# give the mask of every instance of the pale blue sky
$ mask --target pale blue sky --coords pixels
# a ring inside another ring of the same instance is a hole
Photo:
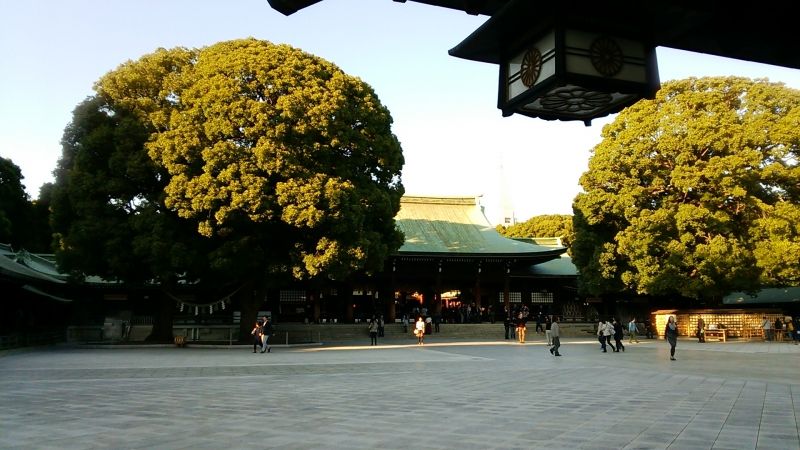
[[[518,116],[503,118],[496,107],[498,66],[453,58],[446,53],[487,19],[412,2],[403,4],[389,0],[327,0],[287,17],[271,9],[266,0],[0,0],[3,21],[0,37],[0,155],[13,160],[22,170],[27,191],[35,198],[42,183],[49,182],[61,152],[59,140],[75,106],[92,92],[92,85],[100,76],[127,60],[135,59],[160,47],[203,47],[223,40],[251,37],[289,44],[326,59],[370,84],[396,120],[393,130],[402,143],[406,162],[402,178],[408,194],[461,195],[482,195],[490,221],[500,221],[501,178],[505,176],[508,196],[520,221],[539,214],[570,214],[573,197],[579,192],[578,178],[586,169],[591,147],[599,143],[602,126],[614,117],[594,121],[590,128],[579,122],[552,122]],[[657,49],[661,81],[692,76],[725,75],[766,78],[800,89],[800,71],[666,49]]]

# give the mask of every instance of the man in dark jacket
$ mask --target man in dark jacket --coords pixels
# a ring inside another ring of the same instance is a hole
[[[262,348],[261,353],[268,352],[272,351],[268,344],[268,341],[271,335],[274,334],[274,328],[268,316],[264,316],[263,320],[262,343]]]

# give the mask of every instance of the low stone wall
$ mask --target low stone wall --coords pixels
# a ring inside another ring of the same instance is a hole
[[[363,341],[369,342],[368,326],[364,323],[354,324],[320,324],[280,323],[275,325],[275,333],[271,341],[274,345],[327,342]],[[431,333],[432,337],[457,339],[500,340],[504,339],[505,332],[503,322],[473,324],[440,324],[440,333]],[[227,326],[219,325],[210,326],[196,325],[174,325],[174,334],[186,336],[189,344],[193,342],[238,342],[239,324]],[[102,341],[120,341],[102,335],[102,327],[70,327],[69,340],[73,342]],[[562,337],[582,337],[591,338],[595,336],[594,324],[590,323],[560,323]],[[414,341],[416,337],[412,334],[413,322],[404,333],[402,324],[390,323],[385,326],[385,336],[381,339]],[[152,325],[133,325],[127,342],[142,342],[150,333]],[[535,324],[531,323],[527,328],[528,340],[536,340]]]
[[[367,324],[277,324],[276,328],[277,342],[280,338],[281,333],[298,334],[306,333],[318,336],[321,342],[369,339]],[[447,338],[479,339],[483,340],[504,339],[505,331],[503,323],[497,321],[496,323],[464,324],[440,324],[440,333],[432,333],[432,335]],[[566,337],[584,337],[591,338],[595,336],[594,323],[563,323],[561,327],[561,336]],[[416,339],[412,333],[414,324],[409,324],[407,331],[403,332],[402,324],[391,323],[386,325],[384,339],[405,339],[412,340]],[[531,324],[527,327],[529,339],[535,339],[535,324]]]

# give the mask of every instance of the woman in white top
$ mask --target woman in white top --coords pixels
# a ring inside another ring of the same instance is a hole
[[[417,320],[415,324],[414,334],[418,337],[418,345],[424,345],[425,323],[421,315]]]
[[[606,343],[606,344],[612,348],[612,351],[616,352],[617,350],[612,343],[612,337],[614,334],[614,328],[610,321],[606,320],[604,324],[603,333]],[[603,351],[606,352],[605,348]]]
[[[597,331],[598,341],[599,341],[601,346],[601,350],[606,353],[606,342],[605,337],[603,331],[605,327],[604,323],[601,319],[598,323],[597,327]]]

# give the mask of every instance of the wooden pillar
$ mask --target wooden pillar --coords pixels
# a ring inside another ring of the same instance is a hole
[[[341,297],[345,303],[345,321],[349,323],[354,322],[353,290],[352,285],[346,283],[342,285],[341,292],[339,293]]]
[[[266,297],[267,311],[271,312],[272,316],[272,321],[275,325],[281,318],[281,307],[280,294],[281,290],[277,288],[273,287],[267,287],[266,292]]]
[[[510,311],[510,269],[508,262],[506,262],[505,266],[503,294],[505,308]]]
[[[438,269],[436,277],[436,286],[434,294],[434,304],[431,309],[432,315],[441,314],[442,310],[442,303],[441,299],[442,289],[442,262],[441,259],[438,263]]]
[[[397,317],[396,310],[396,305],[394,295],[394,291],[390,292],[386,292],[388,296],[386,301],[387,309],[385,318],[387,323],[393,323]]]
[[[481,278],[482,266],[479,261],[476,273],[474,291],[474,297],[477,305],[479,309],[482,303],[481,283]],[[491,299],[487,302],[491,305],[492,303]]]
[[[388,308],[386,320],[388,324],[389,322],[393,323],[397,317],[397,299],[395,295],[396,289],[396,260],[392,258],[392,265],[389,289],[389,296],[387,300],[388,304]]]
[[[320,323],[320,296],[318,290],[312,290],[308,292],[310,297],[312,308],[312,319],[313,323]]]

